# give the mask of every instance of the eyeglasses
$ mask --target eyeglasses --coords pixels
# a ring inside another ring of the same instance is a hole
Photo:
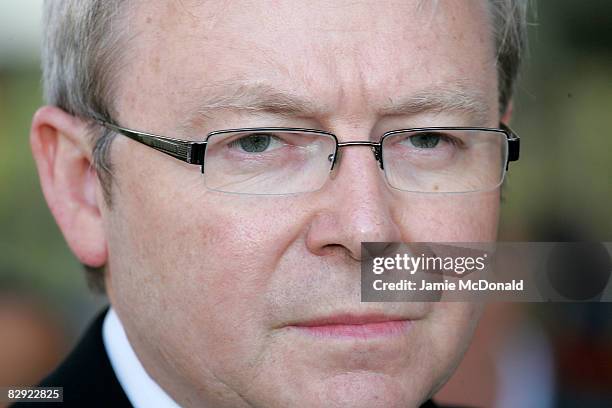
[[[266,127],[220,130],[208,133],[203,141],[186,141],[125,128],[99,120],[102,126],[185,162],[201,166],[205,185],[208,189],[221,192],[255,195],[277,195],[313,192],[323,187],[330,173],[337,164],[341,148],[356,146],[370,147],[389,186],[398,190],[422,193],[462,193],[488,191],[500,186],[508,169],[509,162],[519,160],[520,138],[504,124],[497,128],[467,127],[432,127],[395,130],[384,133],[379,142],[365,141],[350,141],[340,143],[334,134],[320,130],[298,128]]]

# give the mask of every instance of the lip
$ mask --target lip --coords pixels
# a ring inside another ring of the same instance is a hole
[[[294,323],[288,326],[304,334],[320,338],[359,339],[365,340],[377,338],[395,337],[405,334],[411,325],[412,320],[399,316],[393,316],[381,314],[337,314]]]

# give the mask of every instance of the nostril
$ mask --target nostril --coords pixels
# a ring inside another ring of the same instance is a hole
[[[319,255],[325,256],[336,255],[336,256],[349,258],[355,261],[359,262],[362,260],[359,253],[354,253],[348,248],[343,245],[339,244],[328,244],[323,247]]]

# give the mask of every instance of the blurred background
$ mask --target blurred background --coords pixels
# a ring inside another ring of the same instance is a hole
[[[515,98],[513,128],[522,138],[521,160],[511,168],[503,199],[500,240],[555,241],[587,239],[612,242],[612,136],[610,120],[612,113],[612,1],[543,0],[532,4],[529,52]],[[105,305],[106,299],[89,293],[80,265],[73,258],[52,218],[41,193],[28,142],[31,115],[42,102],[39,70],[40,0],[4,0],[0,2],[0,386],[35,384],[65,356],[96,311]],[[468,353],[454,378],[438,393],[438,401],[466,404],[477,407],[612,407],[612,303],[490,304]]]

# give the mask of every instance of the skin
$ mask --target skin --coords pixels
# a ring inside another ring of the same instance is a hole
[[[390,190],[368,147],[346,148],[336,169],[321,191],[296,196],[262,197],[230,195],[206,190],[199,169],[120,136],[112,144],[113,204],[108,208],[91,162],[91,149],[84,122],[54,107],[41,107],[33,119],[31,141],[45,197],[73,252],[83,263],[94,266],[107,265],[107,292],[146,371],[180,404],[187,407],[395,407],[418,406],[446,381],[462,357],[480,313],[478,305],[459,303],[359,303],[360,242],[367,241],[491,241],[496,239],[499,208],[499,190],[461,195],[425,195]],[[332,130],[342,141],[376,139],[387,130],[420,126],[497,126],[499,121],[494,51],[485,5],[475,2],[440,2],[434,11],[430,3],[309,2],[308,8],[293,1],[206,3],[143,2],[130,11],[130,58],[117,85],[116,121],[126,127],[193,140],[215,129],[254,126],[297,126]],[[258,82],[313,101],[320,112],[292,115],[219,109],[203,118],[193,115],[204,95],[224,92],[215,83]],[[289,329],[288,324],[338,312],[387,312],[412,320],[410,328],[403,336],[369,339],[321,339]],[[463,111],[430,111],[392,116],[381,114],[381,107],[391,101],[434,87],[452,87],[459,83],[476,92],[487,109],[479,120]]]

